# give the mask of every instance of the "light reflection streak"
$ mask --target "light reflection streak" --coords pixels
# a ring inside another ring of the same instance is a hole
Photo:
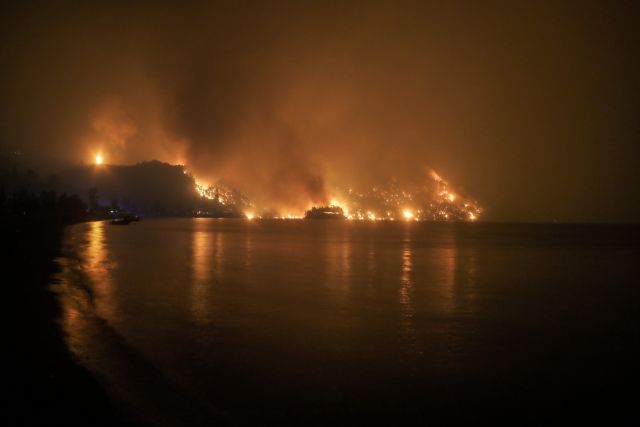
[[[342,276],[345,280],[343,281],[348,285],[350,280],[351,274],[351,245],[347,238],[348,237],[344,237],[340,244],[340,249],[341,271]]]
[[[326,257],[328,264],[327,272],[329,275],[327,282],[335,286],[330,290],[337,296],[346,297],[350,289],[351,283],[351,270],[352,266],[351,249],[351,244],[346,232],[339,237],[337,241],[328,241],[326,248]]]
[[[434,258],[436,262],[437,271],[439,271],[438,280],[439,286],[436,288],[439,294],[438,298],[441,311],[445,313],[450,314],[456,310],[455,303],[455,280],[456,258],[456,252],[454,248],[450,246],[451,247],[440,248],[434,251]]]
[[[455,296],[458,311],[470,315],[475,315],[475,304],[477,297],[476,281],[477,277],[477,259],[475,249],[461,254],[456,261],[457,267],[455,270],[454,280],[456,289]]]
[[[93,221],[88,224],[88,228],[86,232],[86,239],[87,243],[80,255],[84,266],[84,270],[92,283],[96,296],[93,302],[99,314],[107,318],[113,319],[115,312],[115,303],[113,295],[112,270],[116,264],[110,259],[106,241],[106,221]]]
[[[200,322],[204,321],[207,317],[207,300],[208,288],[210,284],[212,264],[212,237],[210,232],[196,229],[192,232],[192,284],[191,288],[192,310],[195,319]]]
[[[223,273],[223,265],[224,267],[223,258],[223,249],[224,245],[223,238],[223,234],[220,232],[215,232],[215,252],[214,256],[215,264],[215,272],[216,276],[220,277]]]
[[[253,238],[254,234],[251,229],[246,231],[244,242],[244,248],[245,256],[244,254],[245,266],[245,272],[251,272],[254,264],[254,245]]]
[[[376,253],[375,247],[372,240],[369,241],[367,248],[366,264],[367,268],[367,285],[366,294],[370,295],[373,290],[374,280],[375,279],[377,270]]]
[[[212,298],[215,291],[215,287],[222,275],[224,266],[223,253],[223,233],[216,229],[212,229],[209,219],[198,218],[194,219],[192,235],[191,284],[191,311],[196,323],[207,323],[211,320],[213,303]]]
[[[106,221],[95,221],[69,228],[68,235],[66,239],[69,243],[68,247],[79,248],[70,255],[56,259],[62,270],[57,276],[59,283],[57,289],[60,297],[62,312],[61,324],[64,331],[67,343],[71,351],[82,359],[86,358],[90,351],[89,347],[94,329],[91,325],[91,319],[98,317],[113,319],[116,309],[115,298],[113,293],[112,270],[116,265],[110,258],[105,236]]]
[[[410,231],[406,231],[405,238],[402,246],[401,259],[401,270],[399,296],[401,315],[401,339],[407,347],[408,354],[415,353],[416,336],[416,332],[414,320],[415,312],[415,308],[412,299],[412,290],[413,286],[412,275],[412,269],[413,265],[410,235]]]

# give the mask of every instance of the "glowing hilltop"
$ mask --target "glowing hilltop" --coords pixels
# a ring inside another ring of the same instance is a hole
[[[397,220],[418,221],[477,221],[483,212],[478,202],[456,192],[435,172],[431,171],[424,182],[400,185],[396,180],[391,180],[384,184],[358,190],[349,188],[344,191],[336,190],[333,197],[323,206],[310,206],[306,212],[276,212],[255,206],[246,195],[222,183],[211,185],[204,184],[193,177],[196,191],[203,199],[215,201],[220,211],[243,213],[247,219],[262,218],[295,219],[304,218],[337,218],[351,220],[374,221],[393,221]],[[210,216],[205,212],[196,212],[197,215]],[[185,168],[184,173],[190,175]]]
[[[465,197],[451,189],[448,183],[432,170],[425,182],[401,185],[392,180],[385,184],[358,191],[351,188],[338,197],[333,198],[329,203],[330,207],[340,207],[348,220],[396,220],[435,221],[476,221],[480,217],[482,210],[477,201]]]

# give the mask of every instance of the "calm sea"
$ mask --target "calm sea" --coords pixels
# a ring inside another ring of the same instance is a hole
[[[517,424],[608,414],[623,414],[636,399],[623,390],[630,384],[637,389],[640,327],[640,227],[626,226],[344,222],[319,220],[261,221],[202,219],[149,219],[127,226],[114,226],[102,221],[69,227],[55,287],[64,308],[61,324],[73,355],[102,382],[117,406],[135,420],[159,425],[234,424],[361,424],[382,420],[394,424],[416,421],[454,422],[492,419]]]

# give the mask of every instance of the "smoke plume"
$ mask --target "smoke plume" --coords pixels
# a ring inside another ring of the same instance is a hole
[[[640,202],[624,202],[637,175],[634,157],[638,101],[629,94],[638,93],[637,45],[631,42],[635,24],[631,5],[582,5],[579,12],[565,4],[550,8],[538,2],[512,7],[481,3],[373,2],[213,2],[173,5],[162,2],[94,2],[90,5],[65,2],[21,2],[3,6],[0,25],[0,92],[0,138],[3,143],[25,147],[72,163],[89,162],[100,149],[108,163],[132,163],[152,159],[183,164],[204,183],[227,182],[263,205],[283,209],[298,209],[328,200],[338,188],[370,187],[378,182],[414,180],[431,166],[458,190],[462,186],[478,199],[492,219],[583,220],[640,218]],[[594,173],[608,177],[590,186]]]

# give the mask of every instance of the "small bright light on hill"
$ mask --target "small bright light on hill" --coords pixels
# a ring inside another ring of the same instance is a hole
[[[103,157],[101,153],[97,153],[95,157],[95,164],[98,165],[102,165],[104,160],[103,161]]]

